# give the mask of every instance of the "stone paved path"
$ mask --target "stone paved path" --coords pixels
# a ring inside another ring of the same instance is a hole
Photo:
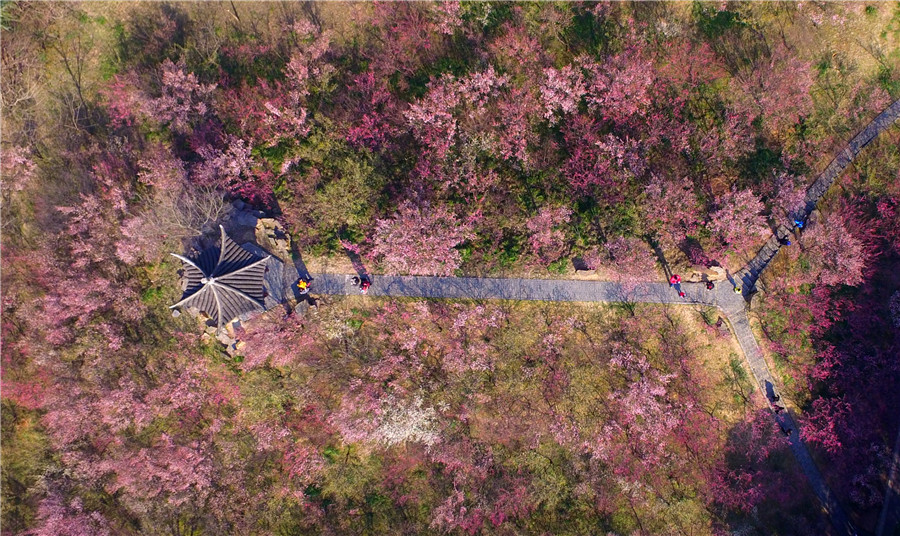
[[[612,282],[564,280],[407,276],[373,276],[368,294],[374,296],[460,299],[482,299],[593,302],[641,302],[686,304],[693,303],[716,305],[718,296],[722,294],[734,300],[736,296],[728,285],[719,285],[713,292],[708,291],[700,284],[681,284],[687,297],[681,299],[667,283],[642,283],[631,288]],[[351,276],[344,274],[314,274],[312,294],[346,295],[360,292],[350,281]]]
[[[876,117],[860,132],[844,148],[819,175],[807,190],[801,219],[805,222],[820,200],[840,175],[863,149],[881,133],[900,119],[900,100],[897,100]],[[740,279],[743,283],[742,287],[746,297],[748,297],[762,273],[781,248],[780,239],[790,236],[793,228],[793,222],[788,222],[780,225],[754,258],[742,269],[735,274],[736,279]]]
[[[687,283],[680,285],[686,295],[683,299],[666,283],[647,282],[628,286],[612,282],[563,280],[394,276],[373,276],[369,295],[377,296],[458,299],[539,300],[544,301],[595,302],[636,302],[671,304],[698,304],[719,307],[728,319],[752,373],[763,393],[777,393],[777,387],[751,328],[747,314],[746,301],[760,276],[781,247],[779,240],[789,235],[793,228],[783,224],[779,226],[754,259],[734,275],[736,279],[742,281],[743,296],[734,293],[730,284],[720,284],[712,291],[707,291],[704,285]],[[849,142],[848,146],[837,155],[807,190],[803,217],[805,221],[832,184],[866,145],[900,118],[900,99],[880,114]],[[782,430],[789,431],[789,443],[798,462],[837,532],[843,535],[859,534],[846,513],[824,480],[799,434],[799,427],[789,411],[774,416]],[[359,293],[347,274],[316,274],[312,289],[313,294],[347,295]],[[885,512],[890,501],[886,499]]]

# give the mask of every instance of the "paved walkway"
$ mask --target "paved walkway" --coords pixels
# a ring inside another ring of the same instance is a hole
[[[739,301],[729,285],[718,285],[714,291],[708,291],[700,284],[681,284],[686,296],[682,298],[666,283],[644,283],[628,286],[612,282],[565,280],[494,278],[406,276],[373,276],[368,294],[374,296],[461,299],[481,300],[486,299],[585,302],[639,302],[684,304],[691,303],[717,305],[720,295]],[[358,294],[360,290],[350,282],[351,274],[314,274],[312,293],[337,295]]]
[[[719,284],[713,291],[707,291],[703,284],[683,283],[684,299],[667,284],[650,282],[628,285],[612,282],[563,280],[435,277],[411,276],[373,276],[369,294],[376,296],[458,299],[481,299],[589,302],[636,302],[671,304],[698,304],[719,307],[728,319],[753,375],[763,393],[776,394],[776,385],[752,330],[747,315],[746,302],[759,277],[780,249],[780,239],[791,235],[792,226],[780,225],[755,258],[734,275],[736,279],[742,281],[744,296],[735,294],[728,283]],[[866,145],[900,118],[900,99],[872,120],[831,162],[808,189],[802,217],[805,221],[832,184]],[[799,434],[799,427],[789,412],[773,414],[781,429],[789,432],[789,441],[792,451],[838,533],[845,535],[858,534],[848,516],[824,480]],[[347,274],[314,274],[313,294],[347,295],[359,293]],[[890,501],[889,495],[885,502],[885,511]]]
[[[861,131],[847,145],[829,164],[808,188],[801,217],[804,223],[833,183],[863,149],[880,134],[900,119],[900,100],[897,100],[877,116]],[[748,298],[760,276],[782,246],[779,240],[791,236],[793,228],[793,222],[779,224],[774,233],[758,253],[746,266],[736,273],[735,277],[743,282],[743,291]]]

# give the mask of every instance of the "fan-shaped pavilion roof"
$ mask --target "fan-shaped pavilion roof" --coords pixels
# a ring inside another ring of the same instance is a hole
[[[264,279],[268,260],[271,256],[260,257],[239,246],[226,235],[224,228],[220,225],[221,237],[220,247],[203,250],[195,259],[172,253],[183,262],[187,282],[187,286],[181,300],[169,308],[184,307],[193,307],[205,313],[216,322],[217,330],[225,324],[246,313],[264,310]]]

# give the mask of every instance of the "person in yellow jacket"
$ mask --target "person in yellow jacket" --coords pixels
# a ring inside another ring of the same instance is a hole
[[[309,284],[306,280],[300,279],[297,285],[299,290],[299,293],[302,295],[308,293],[309,289]]]

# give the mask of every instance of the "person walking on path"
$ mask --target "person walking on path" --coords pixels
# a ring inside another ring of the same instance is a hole
[[[681,278],[678,274],[674,274],[669,278],[670,286],[673,286],[681,282]]]
[[[309,282],[301,278],[297,284],[299,291],[300,295],[308,294],[309,290]]]
[[[713,290],[715,286],[713,282],[711,281],[707,281],[706,285],[706,289],[709,291],[711,291]]]
[[[788,246],[792,245],[792,242],[787,238],[781,238],[780,237],[779,242],[782,246]]]
[[[734,289],[734,293],[737,294],[741,294],[742,292],[740,285],[736,284],[735,283]]]

